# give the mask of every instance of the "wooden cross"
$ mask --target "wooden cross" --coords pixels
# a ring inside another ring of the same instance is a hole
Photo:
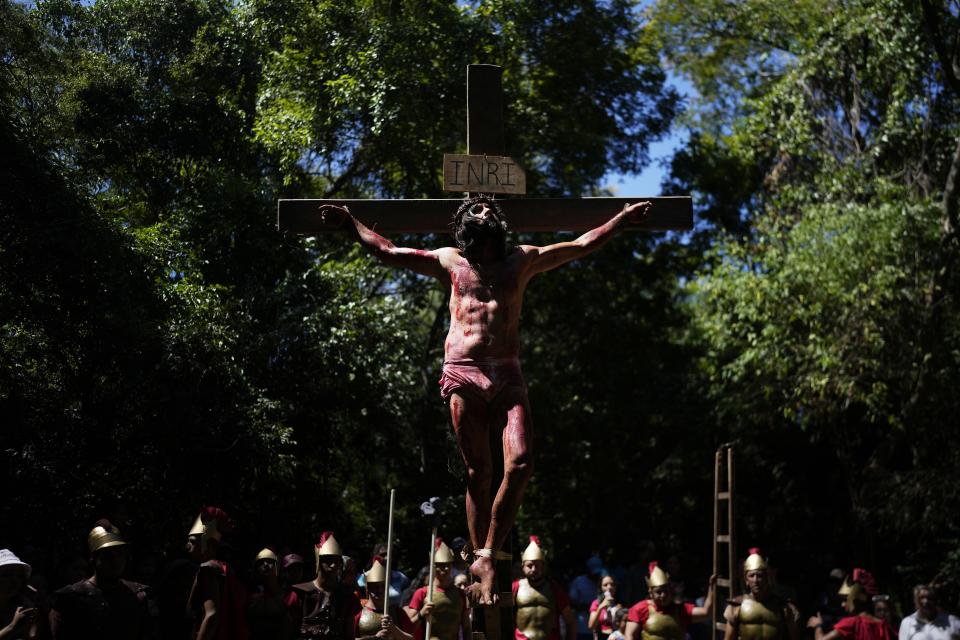
[[[444,162],[453,164],[450,175],[445,175],[445,188],[458,191],[455,185],[484,186],[483,190],[466,188],[461,191],[471,192],[524,194],[521,169],[503,156],[505,151],[502,109],[501,68],[493,65],[469,65],[467,76],[467,156],[448,156]],[[645,200],[654,202],[649,217],[638,225],[625,224],[625,229],[653,231],[692,229],[692,202],[690,197],[635,197],[498,199],[511,231],[520,232],[557,231],[585,231],[602,225],[627,204]],[[281,199],[278,203],[278,228],[282,231],[305,235],[315,235],[338,230],[339,221],[326,224],[318,213],[322,204],[346,204],[353,215],[369,228],[381,233],[449,233],[452,217],[463,198],[443,199]],[[474,614],[474,636],[489,640],[511,640],[513,636],[511,577],[512,554],[509,541],[496,558],[500,606],[482,608],[482,614]],[[494,478],[502,476],[502,461],[495,458]],[[501,436],[491,429],[491,440],[495,446]],[[471,168],[469,155],[482,164]]]
[[[688,196],[666,197],[632,197],[498,199],[511,231],[520,232],[561,231],[586,231],[605,223],[626,204],[644,200],[654,202],[649,217],[638,225],[625,225],[624,229],[652,231],[671,230],[687,230],[692,228],[692,199]],[[278,228],[282,231],[305,235],[316,235],[337,230],[337,223],[324,223],[317,211],[322,204],[346,204],[353,215],[365,225],[381,233],[449,233],[452,217],[462,198],[442,199],[282,199],[278,201]],[[469,65],[467,76],[467,150],[469,155],[503,156],[505,152],[502,109],[501,68],[493,65]],[[498,192],[511,192],[508,188]]]

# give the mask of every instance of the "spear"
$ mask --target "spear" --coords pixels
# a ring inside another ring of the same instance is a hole
[[[383,615],[389,615],[390,586],[391,582],[392,549],[393,533],[393,522],[395,498],[395,489],[391,489],[390,494],[387,545],[386,564],[385,568],[386,578],[385,590],[383,601]]]
[[[436,544],[440,515],[437,506],[439,502],[439,497],[433,497],[428,501],[421,504],[421,511],[424,516],[431,520],[432,525],[429,558],[429,571],[427,589],[427,602],[432,604],[433,600],[433,585],[435,570],[435,556]],[[426,622],[424,640],[430,640],[431,634],[432,619],[428,618]]]

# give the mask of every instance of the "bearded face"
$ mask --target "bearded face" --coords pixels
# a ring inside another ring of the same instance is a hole
[[[487,247],[493,247],[498,255],[502,257],[506,251],[506,225],[496,203],[485,198],[478,197],[465,202],[458,211],[456,218],[454,233],[457,245],[468,258],[477,255]]]

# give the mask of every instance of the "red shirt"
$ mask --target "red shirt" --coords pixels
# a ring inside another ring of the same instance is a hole
[[[692,615],[694,607],[693,603],[684,603],[682,604],[671,604],[664,610],[656,609],[658,613],[672,617],[677,620],[682,629],[686,630],[692,622]],[[643,600],[629,609],[627,621],[638,623],[642,627],[649,617],[649,608],[654,605],[651,600]]]
[[[616,610],[619,605],[615,603],[609,607],[600,612],[598,616],[599,629],[601,633],[608,634],[613,631],[613,616],[611,612]],[[589,608],[589,612],[592,613],[598,610],[600,601],[599,599],[594,599]]]
[[[553,612],[554,620],[552,631],[546,640],[560,640],[560,616],[561,612],[570,607],[571,603],[567,592],[557,583],[551,580],[549,584],[551,588],[553,601],[555,607]],[[512,593],[515,602],[518,593],[519,585],[519,580],[512,583]],[[528,640],[526,636],[518,629],[515,628],[515,640]]]
[[[898,634],[886,621],[863,615],[844,617],[833,626],[840,637],[846,640],[897,640]]]

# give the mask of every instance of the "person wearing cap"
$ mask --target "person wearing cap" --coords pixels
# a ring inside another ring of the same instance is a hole
[[[363,598],[359,583],[360,577],[358,574],[357,564],[354,558],[344,555],[342,558],[342,565],[341,582],[348,588],[356,594],[363,605]]]
[[[36,591],[28,585],[32,570],[30,565],[21,561],[10,549],[0,549],[0,638],[8,640],[39,637],[42,618]]]
[[[871,613],[872,597],[878,593],[875,581],[871,573],[863,569],[855,568],[851,576],[840,589],[839,594],[846,597],[844,608],[848,615],[837,622],[829,633],[824,634],[818,627],[815,632],[815,640],[896,640],[897,633],[888,622],[876,617]]]
[[[304,561],[302,557],[295,553],[291,553],[284,556],[281,564],[282,574],[286,584],[291,585],[302,582],[304,570]]]
[[[314,580],[294,585],[293,589],[297,599],[296,616],[296,625],[299,630],[297,637],[303,640],[351,640],[354,636],[354,622],[361,609],[360,601],[352,590],[341,583],[341,577],[343,566],[342,551],[332,532],[324,531],[314,548],[316,567],[316,576]]]
[[[126,544],[117,528],[107,520],[101,518],[89,532],[87,540],[94,575],[55,591],[49,615],[51,635],[56,640],[94,637],[133,640],[144,638],[148,632],[147,586],[121,578],[127,563]]]
[[[290,638],[293,631],[293,624],[287,608],[284,603],[279,583],[279,564],[277,555],[269,548],[264,548],[257,554],[254,564],[254,574],[259,583],[257,591],[250,596],[247,605],[246,614],[251,640],[273,640]]]
[[[215,558],[223,535],[230,533],[233,525],[227,513],[216,507],[205,507],[197,517],[187,536],[186,551],[191,560],[199,564],[195,575],[187,603],[187,611],[192,618],[193,632],[195,640],[246,640],[249,634],[245,614],[247,594],[230,565]]]
[[[713,604],[716,576],[711,576],[703,606],[696,606],[690,603],[678,603],[674,601],[674,591],[668,574],[655,561],[650,563],[647,581],[650,599],[641,601],[630,608],[627,619],[626,636],[628,640],[683,640],[690,625],[709,620]]]
[[[914,587],[915,612],[905,617],[901,622],[899,629],[899,640],[955,640],[960,637],[960,618],[939,610],[937,604],[937,594],[935,589],[932,585],[922,584]]]
[[[449,546],[441,539],[437,538],[434,553],[434,579],[429,597],[427,585],[417,589],[405,611],[411,623],[416,625],[414,633],[416,640],[424,640],[426,621],[430,619],[431,629],[430,640],[456,640],[462,631],[464,638],[470,638],[470,625],[464,592],[453,585],[452,569],[455,558]]]
[[[781,599],[772,591],[768,571],[768,564],[757,548],[751,548],[743,568],[745,582],[748,592],[745,596],[730,600],[724,612],[725,625],[725,640],[798,640],[799,634],[798,626],[799,612],[791,602]]]
[[[284,556],[281,562],[281,574],[283,595],[282,596],[283,601],[292,619],[297,619],[299,616],[299,602],[297,593],[292,586],[303,582],[304,562],[302,557],[295,553],[291,553]]]
[[[375,557],[371,568],[364,574],[367,595],[367,599],[362,608],[355,618],[355,637],[359,640],[370,640],[374,638],[388,638],[392,640],[412,640],[413,625],[406,614],[398,604],[391,604],[387,615],[383,615],[386,581],[386,571],[381,558]]]
[[[546,567],[546,555],[537,536],[530,536],[530,542],[521,555],[523,578],[513,582],[512,589],[515,606],[516,623],[515,628],[515,640],[560,640],[560,618],[564,619],[566,634],[565,640],[574,640],[577,634],[577,625],[568,595],[558,582],[548,579]]]

